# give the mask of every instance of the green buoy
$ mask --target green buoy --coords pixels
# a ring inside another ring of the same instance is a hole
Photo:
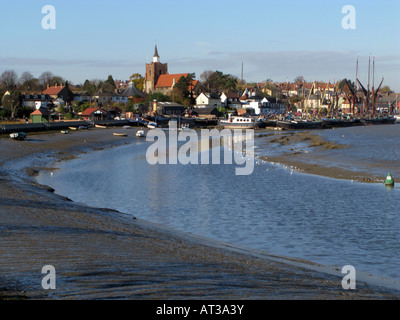
[[[394,180],[389,172],[388,174],[385,181],[385,185],[388,186],[394,186]]]

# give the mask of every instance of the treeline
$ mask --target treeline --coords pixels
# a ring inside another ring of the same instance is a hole
[[[115,81],[110,74],[106,80],[92,79],[94,80],[87,80],[82,84],[74,85],[61,76],[55,75],[49,71],[44,72],[38,77],[33,76],[31,72],[23,72],[20,76],[13,70],[6,70],[0,76],[0,119],[5,118],[24,117],[29,115],[29,110],[24,110],[21,105],[21,93],[38,93],[42,92],[49,86],[53,86],[57,84],[63,84],[68,86],[72,89],[86,92],[90,95],[96,95],[100,93],[109,93],[118,91]],[[219,95],[223,92],[231,91],[238,92],[245,89],[245,84],[240,82],[237,77],[218,71],[207,70],[202,73],[197,81],[195,73],[190,73],[186,77],[182,77],[178,80],[170,94],[166,95],[158,92],[142,97],[135,97],[126,104],[116,106],[117,102],[107,107],[113,108],[118,107],[128,111],[132,111],[138,108],[138,104],[150,105],[153,100],[162,101],[172,101],[187,106],[195,105],[195,101],[194,97],[198,95],[202,92]],[[144,77],[138,73],[131,74],[130,80],[139,91],[143,91]],[[78,102],[71,107],[77,111],[82,111],[91,104],[87,102]],[[3,94],[8,91],[8,95]]]
[[[14,90],[25,91],[40,92],[46,89],[48,85],[52,86],[56,84],[66,83],[66,80],[60,76],[56,75],[49,71],[43,72],[38,78],[34,77],[31,73],[27,71],[22,73],[20,76],[13,70],[5,70],[0,76],[0,89],[3,91],[10,91]]]

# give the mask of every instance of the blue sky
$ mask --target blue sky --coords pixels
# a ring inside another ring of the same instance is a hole
[[[0,73],[12,68],[19,74],[27,70],[37,76],[45,71],[50,71],[78,84],[86,79],[105,79],[110,74],[116,79],[127,80],[132,73],[145,74],[145,62],[151,62],[156,41],[162,61],[168,63],[169,73],[195,72],[198,79],[204,70],[218,70],[240,77],[242,62],[244,63],[244,78],[248,81],[262,81],[269,78],[278,81],[292,81],[296,76],[303,75],[307,81],[320,80],[332,82],[345,77],[354,79],[356,60],[359,55],[359,75],[361,82],[367,83],[368,60],[370,55],[376,57],[375,77],[377,83],[384,76],[384,83],[400,93],[400,1],[343,0],[289,0],[285,1],[253,0],[244,1],[232,0],[205,0],[201,1],[167,0],[140,1],[132,0],[63,1],[57,0],[0,0],[0,26],[2,33],[0,52]],[[42,8],[46,5],[53,5],[56,10],[56,30],[46,30],[42,28]],[[342,28],[342,8],[346,5],[352,5],[356,10],[356,30],[346,30]]]

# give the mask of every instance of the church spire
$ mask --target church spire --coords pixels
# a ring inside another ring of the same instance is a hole
[[[157,44],[155,44],[155,50],[153,58],[153,62],[160,62],[160,57],[158,53]]]

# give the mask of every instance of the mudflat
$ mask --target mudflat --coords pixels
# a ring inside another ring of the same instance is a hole
[[[129,131],[128,138],[114,137],[113,133],[124,129],[91,129],[79,131],[66,135],[58,133],[30,134],[25,141],[15,141],[4,137],[0,138],[0,299],[229,299],[251,300],[262,299],[399,299],[400,291],[365,282],[357,281],[357,290],[343,290],[341,283],[343,276],[340,271],[326,272],[324,267],[306,261],[274,256],[224,244],[182,233],[104,208],[91,208],[55,194],[50,188],[36,184],[34,176],[40,170],[50,170],[56,161],[69,159],[82,153],[120,145],[135,139],[135,130]],[[56,269],[56,290],[44,290],[42,286],[42,267],[50,264]]]

